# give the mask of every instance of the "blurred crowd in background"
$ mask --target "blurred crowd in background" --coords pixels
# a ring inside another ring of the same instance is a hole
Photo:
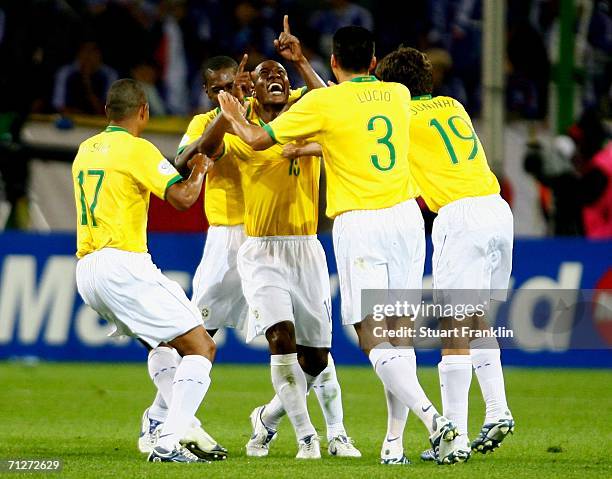
[[[147,90],[152,116],[176,115],[185,116],[210,109],[210,105],[202,90],[201,66],[206,59],[215,55],[227,55],[239,59],[245,52],[249,54],[248,67],[252,68],[265,58],[277,58],[273,42],[282,28],[282,16],[288,13],[292,30],[300,39],[305,53],[316,70],[326,79],[332,79],[328,66],[332,35],[339,27],[350,24],[363,26],[375,32],[378,58],[402,44],[416,47],[427,52],[434,66],[435,94],[448,95],[460,100],[473,117],[479,117],[481,106],[482,12],[484,0],[413,0],[402,3],[391,0],[75,0],[0,0],[0,140],[14,140],[24,119],[31,113],[46,113],[103,115],[106,90],[115,79],[128,76],[141,81]],[[550,88],[558,46],[560,0],[508,0],[506,17],[506,102],[508,118],[543,120],[548,116]],[[612,42],[612,23],[609,0],[577,0],[576,34],[577,38],[576,75],[579,84],[581,110],[598,118],[611,116]],[[544,165],[547,153],[534,146],[526,169],[544,183],[546,175]],[[585,228],[577,227],[553,229],[556,234],[581,234]],[[290,78],[296,87],[300,81],[296,72],[289,70]],[[574,153],[579,151],[575,137],[570,136]],[[602,148],[608,136],[606,132],[597,151]],[[582,173],[573,168],[574,176]]]

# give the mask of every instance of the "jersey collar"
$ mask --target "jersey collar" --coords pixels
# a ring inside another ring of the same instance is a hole
[[[115,125],[108,125],[104,131],[105,132],[107,133],[112,132],[119,132],[117,131],[125,132],[129,134],[129,131],[122,127]]]
[[[367,76],[362,76],[356,77],[348,81],[353,82],[359,83],[366,82],[375,82],[379,80],[374,76],[372,75],[365,75]]]
[[[432,95],[431,94],[428,94],[424,95],[416,96],[412,97],[412,100],[427,100],[432,99]]]

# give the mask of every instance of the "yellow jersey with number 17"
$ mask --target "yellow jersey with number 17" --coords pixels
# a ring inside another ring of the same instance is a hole
[[[413,98],[410,108],[412,115],[410,129],[411,144],[409,154],[412,173],[421,191],[421,195],[430,209],[436,212],[443,206],[453,201],[468,197],[484,196],[499,193],[500,189],[497,179],[490,169],[482,146],[469,117],[462,104],[450,97],[425,95]]]
[[[327,215],[332,218],[341,213],[352,210],[366,210],[387,208],[417,196],[419,191],[411,177],[408,159],[410,111],[410,93],[406,87],[397,83],[380,82],[374,76],[362,76],[332,87],[313,90],[265,127],[268,133],[276,142],[283,144],[300,139],[310,139],[321,144],[325,163],[327,179]]]
[[[147,252],[146,233],[150,192],[164,200],[167,188],[182,179],[181,175],[153,144],[144,139],[135,137],[122,127],[108,126],[105,131],[86,140],[81,144],[72,166],[72,173],[77,215],[77,257],[81,258],[89,253],[106,247],[135,252]]]

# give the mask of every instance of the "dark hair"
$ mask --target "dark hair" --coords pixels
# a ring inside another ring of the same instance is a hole
[[[383,81],[400,83],[406,86],[410,91],[412,96],[419,96],[433,93],[433,84],[432,65],[427,55],[414,48],[400,46],[399,48],[385,56],[378,64],[376,70],[376,74],[379,79]]]
[[[375,45],[374,38],[371,32],[363,27],[355,26],[340,27],[333,36],[333,53],[340,67],[347,72],[360,73],[368,70],[375,52]]]
[[[232,68],[230,69],[237,70],[238,64],[233,58],[226,56],[216,56],[209,59],[203,64],[202,71],[202,76],[205,83],[208,81],[208,71],[216,72],[217,70]]]
[[[147,103],[146,95],[140,84],[136,80],[126,78],[115,81],[111,86],[107,94],[106,105],[106,113],[109,120],[114,121],[125,119],[135,114],[139,108]]]

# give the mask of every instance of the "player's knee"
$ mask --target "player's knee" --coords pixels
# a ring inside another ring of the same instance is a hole
[[[298,346],[298,360],[303,371],[312,376],[318,376],[327,366],[328,362],[329,350],[326,348],[314,348]]]
[[[288,354],[296,352],[295,337],[293,322],[285,321],[276,324],[268,328],[265,334],[268,342],[271,354]]]

